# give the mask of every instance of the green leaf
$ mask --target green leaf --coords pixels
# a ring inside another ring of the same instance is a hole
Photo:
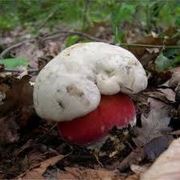
[[[68,47],[78,42],[79,40],[79,36],[77,35],[72,35],[67,37],[65,42],[65,46]]]
[[[165,54],[162,53],[156,58],[155,63],[156,70],[161,71],[169,69],[175,67],[179,64],[180,64],[180,56],[178,55],[174,57],[171,59],[169,58],[171,57],[166,57],[171,54],[170,53],[170,51],[168,55],[167,53],[168,52],[166,52],[167,56],[163,55]]]
[[[13,69],[17,69],[19,67],[23,66],[27,66],[28,65],[28,61],[26,59],[22,58],[18,57],[20,58],[16,57],[18,58],[9,58],[1,60],[0,59],[0,64],[2,64],[6,67],[5,68]]]

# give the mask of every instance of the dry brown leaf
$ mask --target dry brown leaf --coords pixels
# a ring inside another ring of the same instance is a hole
[[[134,142],[135,142],[137,146],[142,146],[146,144],[152,140],[153,139],[162,135],[164,130],[166,130],[168,127],[170,121],[169,112],[169,106],[166,104],[160,101],[156,100],[152,98],[149,98],[148,101],[150,104],[150,112],[147,114],[142,114],[141,119],[142,127],[140,128],[135,128],[135,130],[138,135],[135,139],[134,137]]]
[[[168,88],[164,89],[162,88],[158,88],[160,89],[156,89],[159,91],[163,94],[165,98],[171,102],[175,102],[175,93],[172,89]]]
[[[48,41],[50,42],[47,42],[45,48],[43,50],[45,55],[48,55],[54,57],[57,55],[58,55],[58,54],[60,51],[60,46],[59,42],[52,41]]]
[[[180,138],[174,140],[170,146],[155,162],[150,168],[150,169],[141,176],[141,180],[179,180],[180,178],[180,142]]]
[[[34,141],[31,139],[29,139],[25,144],[20,147],[22,148],[18,148],[14,153],[14,154],[16,157],[20,155],[23,151],[31,147],[32,147]]]
[[[29,82],[30,77],[29,76],[25,76],[21,79],[20,80],[13,77],[11,77],[5,78],[1,84],[1,87],[7,86],[9,87],[7,89],[7,87],[3,89],[1,88],[1,93],[3,93],[5,94],[5,98],[3,99],[3,103],[4,104],[0,105],[0,114],[4,114],[8,113],[14,109],[17,109],[17,107],[22,106],[20,107],[25,106],[31,105],[33,104],[32,100],[33,101],[32,95],[33,89]]]
[[[144,37],[139,40],[136,42],[133,43],[138,44],[143,44],[147,45],[145,44],[158,45],[163,44],[163,39],[156,37],[154,37],[151,35]],[[148,55],[149,53],[147,50],[147,49],[150,50],[146,47],[130,47],[128,48],[134,55],[135,53],[136,57],[140,59],[143,55],[148,52]]]
[[[167,104],[174,102],[175,102],[175,93],[172,89],[168,88],[162,89],[164,88],[159,88],[153,91],[148,92],[144,92],[145,95],[149,97],[154,98],[163,102]]]
[[[66,167],[64,171],[57,172],[56,176],[56,179],[67,179],[78,180],[82,179],[89,180],[120,180],[125,178],[118,176],[116,172],[115,171],[111,171],[104,169],[96,169],[98,170],[92,169],[81,167],[77,168],[71,167]]]
[[[135,174],[131,175],[124,179],[127,180],[139,180],[139,175],[138,174]]]
[[[35,68],[36,70],[37,66],[37,59],[42,56],[44,55],[43,51],[38,48],[38,43],[36,42],[28,42],[23,44],[21,44],[23,45],[19,47],[12,50],[11,52],[17,57],[21,57],[27,59],[29,62],[30,67]]]
[[[26,126],[34,112],[33,107],[33,98],[32,96],[33,92],[33,88],[30,84],[29,81],[30,77],[29,76],[25,76],[21,79],[17,79],[13,77],[4,78],[2,81],[0,88],[1,95],[5,94],[4,95],[4,99],[3,97],[1,104],[0,102],[0,115],[1,117],[5,116],[11,112],[15,114],[18,116],[17,120],[17,124],[22,127]],[[6,86],[8,87],[4,88],[2,88]]]
[[[11,115],[1,118],[0,119],[0,147],[1,145],[1,144],[5,144],[12,143],[16,142],[19,138],[18,131],[19,128],[15,121],[15,119],[13,115]]]
[[[172,72],[168,71],[159,71],[161,72],[151,69],[150,68],[150,72],[148,82],[149,87],[156,87],[160,85],[162,85],[169,86],[165,84],[168,82],[167,81],[171,78],[172,74]],[[153,65],[154,67],[154,62]]]
[[[180,67],[176,67],[178,68],[175,68],[171,70],[172,74],[172,76],[170,80],[169,81],[169,85],[170,87],[174,87],[175,88],[180,82]]]
[[[130,167],[130,168],[135,174],[139,175],[145,172],[148,168],[148,166],[146,165],[141,166],[139,165],[132,164]]]
[[[159,36],[157,35],[159,34],[151,33],[150,35],[143,37],[141,35],[141,39],[137,40],[136,40],[135,44],[143,44],[147,45],[145,44],[158,45],[173,45],[177,43],[178,39],[175,37],[173,37],[174,33],[175,35],[177,31],[175,28],[169,27],[171,28],[167,29],[164,33],[168,38],[165,39]],[[147,53],[147,49],[149,48],[143,47],[129,47],[128,49],[139,58],[140,58]],[[156,51],[157,53],[157,48]],[[172,39],[171,37],[172,35]]]
[[[60,155],[53,157],[46,160],[40,163],[39,167],[35,168],[31,170],[29,170],[23,174],[16,178],[20,180],[21,179],[46,179],[43,177],[43,173],[47,170],[48,167],[53,165],[57,163],[59,161],[65,157],[63,155]]]
[[[176,102],[178,102],[179,105],[180,103],[180,83],[179,83],[176,88],[175,90],[176,92],[175,98]],[[180,109],[180,104],[179,107]],[[180,114],[180,111],[179,112]]]
[[[144,150],[141,148],[136,148],[135,150],[131,151],[131,152],[128,156],[123,159],[123,161],[119,162],[119,161],[114,163],[112,166],[112,167],[116,167],[117,168],[121,171],[124,171],[125,170],[133,164],[137,164],[144,159]]]

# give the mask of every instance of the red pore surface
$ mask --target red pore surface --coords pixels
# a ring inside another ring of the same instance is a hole
[[[58,129],[60,134],[63,139],[71,143],[75,144],[84,145],[92,143],[97,141],[102,138],[106,136],[111,129],[116,126],[117,127],[124,127],[131,123],[135,120],[135,108],[132,100],[127,95],[123,94],[116,94],[118,95],[106,96],[102,96],[101,99],[100,103],[97,109],[86,115],[82,117],[74,119],[71,121],[58,123]]]

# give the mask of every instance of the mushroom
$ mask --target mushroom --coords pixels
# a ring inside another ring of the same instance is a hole
[[[132,53],[127,50],[117,46],[99,42],[90,42],[88,43],[78,43],[64,50],[45,66],[40,72],[36,79],[34,87],[34,106],[37,113],[41,118],[58,122],[58,127],[61,137],[72,143],[84,145],[96,142],[106,136],[111,129],[116,125],[118,128],[127,126],[130,124],[135,124],[136,117],[134,104],[127,94],[134,94],[144,90],[147,86],[147,76],[141,64]]]

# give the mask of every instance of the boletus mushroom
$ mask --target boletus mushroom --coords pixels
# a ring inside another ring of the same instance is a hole
[[[121,128],[126,127],[130,124],[133,125],[136,121],[135,107],[131,99],[127,94],[134,94],[144,90],[147,86],[147,77],[144,68],[134,55],[127,50],[117,46],[99,42],[91,42],[87,43],[79,43],[65,49],[45,66],[40,72],[36,79],[34,87],[34,106],[37,113],[41,118],[58,122],[58,128],[60,136],[65,140],[73,144],[84,145],[95,143],[106,136],[113,127]]]

